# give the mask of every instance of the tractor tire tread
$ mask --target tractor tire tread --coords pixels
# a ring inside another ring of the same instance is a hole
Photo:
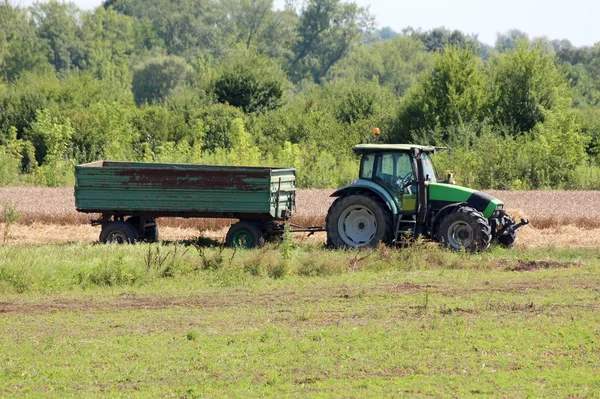
[[[455,250],[461,250],[458,248],[453,248],[445,238],[450,223],[459,220],[468,221],[466,222],[474,224],[474,233],[475,235],[473,245],[464,249],[471,252],[481,252],[486,250],[489,248],[492,238],[491,228],[487,220],[481,212],[471,207],[465,206],[461,206],[448,214],[444,218],[440,223],[439,233],[438,235],[443,247]]]

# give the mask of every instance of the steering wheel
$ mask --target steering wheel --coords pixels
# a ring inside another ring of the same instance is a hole
[[[409,172],[404,176],[396,180],[396,186],[401,190],[403,190],[404,189],[406,184],[413,180],[413,171]]]

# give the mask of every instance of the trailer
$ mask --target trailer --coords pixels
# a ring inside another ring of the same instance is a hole
[[[153,242],[158,240],[157,217],[206,218],[223,218],[240,220],[229,228],[226,239],[226,245],[252,248],[261,246],[264,242],[282,236],[285,223],[293,216],[296,205],[296,170],[289,168],[247,167],[100,161],[76,166],[75,205],[79,212],[102,215],[99,219],[92,220],[92,224],[102,226],[100,241],[104,243],[132,243],[140,241]]]

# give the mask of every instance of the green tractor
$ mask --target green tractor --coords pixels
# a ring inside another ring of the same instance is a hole
[[[355,153],[361,157],[359,179],[335,192],[332,196],[337,198],[330,208],[326,219],[327,241],[329,246],[337,248],[375,247],[380,243],[392,244],[420,236],[440,242],[443,247],[455,250],[485,251],[494,240],[505,247],[511,247],[516,243],[518,229],[529,222],[524,220],[517,224],[504,210],[503,202],[485,193],[454,185],[450,176],[447,181],[438,181],[430,155],[436,152],[436,147],[399,144],[365,144],[354,147]]]

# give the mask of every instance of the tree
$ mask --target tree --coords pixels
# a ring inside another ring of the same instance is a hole
[[[552,55],[543,51],[539,46],[529,49],[529,42],[519,41],[514,50],[507,51],[493,58],[491,62],[489,71],[491,84],[490,91],[492,96],[490,112],[495,124],[505,128],[514,135],[529,131],[537,124],[544,121],[545,111],[570,108],[571,103],[571,94],[564,77],[558,69]]]
[[[37,27],[37,32],[39,37],[46,42],[49,48],[49,61],[57,71],[65,71],[75,67],[84,67],[81,63],[82,48],[83,44],[80,38],[80,10],[72,3],[64,3],[53,0],[46,3],[36,3],[32,8],[32,13],[33,19]]]
[[[495,47],[499,52],[503,52],[512,50],[516,50],[518,42],[529,42],[529,36],[525,33],[516,29],[513,29],[503,34],[499,33],[496,40]]]
[[[164,45],[168,54],[180,56],[190,60],[197,56],[200,51],[219,57],[227,51],[232,40],[232,33],[225,8],[219,1],[207,0],[180,0],[176,1],[158,0],[109,0],[104,2],[104,8],[113,8],[119,13],[134,17],[143,27],[152,26],[151,32],[144,29],[137,32],[148,34],[140,40],[148,44],[157,43],[154,33]]]
[[[429,52],[435,52],[442,51],[446,48],[452,46],[463,49],[468,48],[478,50],[480,44],[476,35],[467,35],[458,30],[452,31],[443,27],[437,28],[427,31],[423,31],[409,27],[403,30],[403,35],[408,36],[421,41]]]
[[[462,50],[456,47],[451,47],[436,56],[434,69],[423,76],[422,80],[407,93],[398,120],[398,128],[392,138],[399,141],[414,139],[417,135],[419,139],[437,144],[457,142],[464,139],[458,136],[461,127],[482,122],[485,116],[485,109],[487,101],[486,80],[482,62],[472,50]]]
[[[30,16],[26,10],[17,7],[13,7],[8,0],[2,0],[0,3],[0,77],[8,81],[15,79],[22,72],[37,69],[48,69],[49,66],[46,61],[47,48],[36,34],[36,29]]]
[[[129,58],[135,48],[134,18],[118,14],[112,9],[106,10],[100,6],[92,12],[86,12],[82,16],[81,39],[82,37],[81,66],[101,79],[110,79],[129,84],[131,78],[129,70]]]
[[[272,12],[273,4],[273,0],[221,0],[230,21],[235,25],[234,27],[237,38],[236,42],[242,42],[246,49],[250,49],[253,42],[261,33],[265,26]]]
[[[242,108],[245,113],[265,112],[276,108],[281,105],[283,94],[287,79],[283,75],[280,69],[268,59],[248,52],[244,52],[223,61],[223,68],[220,76],[216,79],[214,92],[219,102]]]
[[[146,103],[161,103],[177,86],[185,84],[189,79],[192,69],[182,58],[173,56],[151,58],[134,68],[132,88],[135,100],[138,105]]]
[[[352,46],[358,42],[361,32],[372,31],[372,18],[365,9],[359,7],[354,3],[343,3],[339,0],[309,0],[301,15],[298,30],[298,40],[294,46],[293,55],[288,67],[290,75],[297,81],[309,76],[318,84],[334,65],[348,53]]]
[[[361,79],[368,80],[375,79],[381,84],[392,88],[395,93],[400,96],[404,94],[408,88],[414,85],[420,75],[431,68],[433,55],[427,52],[422,42],[409,37],[400,36],[393,40],[388,40],[369,46],[360,46],[351,51],[346,57],[333,67],[328,75],[328,79],[345,78],[350,78],[356,81]]]

